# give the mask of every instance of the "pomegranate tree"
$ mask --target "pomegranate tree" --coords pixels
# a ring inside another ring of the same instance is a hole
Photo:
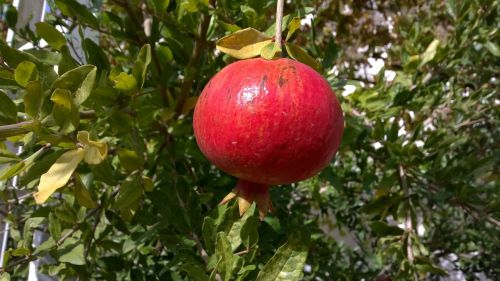
[[[194,131],[197,142],[204,155],[216,166],[227,173],[240,179],[237,186],[221,203],[225,203],[235,197],[239,198],[240,213],[245,212],[252,202],[256,202],[262,219],[270,207],[269,186],[291,183],[305,179],[314,175],[324,168],[332,159],[340,144],[344,126],[341,108],[337,99],[326,80],[312,68],[300,62],[285,58],[269,60],[258,58],[236,61],[224,68],[209,81],[198,100],[194,114]]]

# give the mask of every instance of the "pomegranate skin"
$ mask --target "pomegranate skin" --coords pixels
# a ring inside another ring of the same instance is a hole
[[[344,127],[343,117],[340,105],[334,93],[326,80],[313,69],[306,65],[296,61],[284,58],[273,60],[255,58],[235,62],[225,67],[210,80],[199,97],[194,114],[194,131],[197,142],[201,150],[211,163],[227,173],[244,180],[260,184],[275,185],[295,182],[311,177],[328,165],[339,147]]]

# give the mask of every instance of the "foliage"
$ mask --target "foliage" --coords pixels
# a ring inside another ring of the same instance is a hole
[[[272,188],[271,195],[277,211],[260,222],[254,207],[240,218],[236,206],[216,205],[235,185],[235,180],[211,166],[197,148],[192,132],[191,113],[201,90],[211,76],[234,59],[216,51],[215,41],[248,26],[272,36],[275,1],[127,0],[92,1],[93,7],[86,8],[74,0],[48,0],[52,13],[32,31],[28,28],[16,29],[12,48],[0,41],[0,97],[0,181],[4,220],[11,223],[9,249],[5,256],[1,280],[27,276],[28,262],[48,255],[54,260],[41,266],[41,271],[62,280],[74,277],[85,280],[371,280],[379,278],[435,280],[447,272],[438,266],[441,260],[455,254],[454,265],[472,279],[481,271],[492,279],[499,279],[500,221],[498,131],[499,2],[487,0],[443,1],[287,1],[283,28],[298,29],[287,37],[287,49],[302,47],[320,62],[322,72],[340,97],[346,120],[346,129],[338,158],[318,176],[297,184]],[[2,26],[14,28],[18,15],[9,1],[2,1]],[[86,30],[98,30],[98,44],[86,37],[78,47],[71,36],[88,34]],[[377,58],[383,60],[386,66],[373,76],[362,71]],[[47,232],[49,239],[33,248],[33,231]],[[17,156],[8,149],[12,143],[24,148]],[[297,18],[307,21],[307,15],[315,15],[310,23],[297,27]],[[23,52],[15,49],[29,41],[35,46]],[[73,51],[81,46],[83,55]],[[15,175],[18,188],[12,188]],[[41,47],[42,38],[49,46]]]

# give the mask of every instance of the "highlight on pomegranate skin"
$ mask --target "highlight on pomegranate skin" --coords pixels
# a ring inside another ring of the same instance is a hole
[[[311,177],[323,169],[332,159],[339,147],[344,127],[343,117],[340,105],[334,93],[325,79],[313,69],[306,65],[296,61],[284,58],[273,60],[255,58],[235,62],[225,67],[210,80],[204,89],[195,108],[194,117],[194,132],[199,147],[208,160],[223,171],[240,179],[236,187],[221,203],[225,203],[235,197],[239,197],[240,213],[244,213],[253,201],[257,203],[262,219],[271,205],[268,192],[269,186],[296,182]]]

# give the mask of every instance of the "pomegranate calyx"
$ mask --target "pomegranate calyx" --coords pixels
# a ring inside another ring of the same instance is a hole
[[[239,180],[236,186],[230,193],[225,196],[219,204],[225,204],[232,200],[236,198],[238,203],[240,215],[241,216],[249,209],[251,205],[255,202],[259,212],[259,217],[262,221],[266,215],[268,211],[272,211],[272,205],[269,194],[269,186],[267,185],[255,183],[243,180]]]

